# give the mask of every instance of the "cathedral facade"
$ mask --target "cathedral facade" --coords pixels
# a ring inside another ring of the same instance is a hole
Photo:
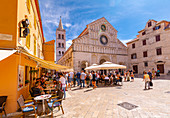
[[[67,50],[63,56],[58,60],[58,64],[60,64],[72,67],[74,70],[75,71],[79,71],[84,70],[85,67],[86,69],[86,66],[89,66],[95,63],[97,64],[101,64],[106,61],[109,61],[117,64],[126,65],[128,64],[127,48],[117,37],[117,30],[103,17],[87,25],[85,29],[83,31],[77,38],[72,40],[72,44]]]

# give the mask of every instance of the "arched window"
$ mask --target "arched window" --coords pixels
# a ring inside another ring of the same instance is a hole
[[[62,35],[62,39],[64,39],[64,35]]]
[[[61,35],[59,33],[58,35],[58,39],[61,39]]]
[[[64,51],[62,51],[62,55],[64,55]]]
[[[64,43],[62,43],[62,47],[64,48]]]
[[[58,47],[61,47],[61,45],[62,44],[58,43]]]
[[[61,52],[59,50],[59,56],[61,56]]]

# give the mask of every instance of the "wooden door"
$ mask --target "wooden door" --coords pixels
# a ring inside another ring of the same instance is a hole
[[[160,72],[160,73],[164,73],[164,64],[161,64],[157,65],[157,71],[159,68]]]
[[[134,73],[138,73],[138,65],[133,65],[133,67]]]

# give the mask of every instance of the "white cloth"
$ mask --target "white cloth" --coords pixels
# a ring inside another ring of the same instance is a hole
[[[110,78],[106,76],[105,79],[106,80],[108,80]]]
[[[61,77],[59,81],[61,82],[62,86],[62,87],[66,87],[66,82],[64,77]]]
[[[85,80],[85,77],[86,75],[83,71],[81,74],[81,80]]]
[[[69,73],[71,78],[73,78],[74,74],[75,73],[71,72]]]
[[[89,77],[90,75],[90,80],[92,80],[92,74],[90,72]]]

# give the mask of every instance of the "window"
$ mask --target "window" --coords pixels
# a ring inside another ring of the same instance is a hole
[[[161,28],[161,25],[157,26],[156,25],[153,29],[153,30],[157,30]]]
[[[146,45],[146,40],[143,40],[143,45]]]
[[[143,53],[143,57],[147,57],[147,51],[144,51]]]
[[[131,59],[136,59],[137,57],[136,53],[132,54],[131,55]]]
[[[62,51],[62,55],[64,55],[64,51]]]
[[[158,35],[154,38],[156,38],[156,42],[160,41],[160,35]]]
[[[58,39],[61,39],[61,35],[59,33],[58,35]]]
[[[62,39],[64,39],[64,35],[62,35]]]
[[[64,43],[62,43],[62,47],[64,48]]]
[[[36,17],[34,13],[34,27],[36,30]]]
[[[133,43],[132,46],[132,48],[135,48],[135,43]]]
[[[30,10],[31,2],[30,0],[26,0],[28,1],[26,2],[28,11],[30,14]]]
[[[148,24],[148,27],[152,26],[151,20]]]
[[[145,30],[143,33],[142,31],[142,35],[145,35],[146,34]]]
[[[30,48],[30,36],[31,38],[30,34],[30,32],[26,37],[26,47],[29,48]]]
[[[36,37],[34,35],[34,55],[36,55]]]
[[[144,66],[147,67],[148,67],[148,62],[144,62]]]
[[[59,50],[59,56],[61,56],[61,52]]]
[[[58,43],[58,47],[61,47],[61,45],[62,44]]]
[[[157,48],[156,51],[157,55],[162,55],[162,51],[161,48]]]

